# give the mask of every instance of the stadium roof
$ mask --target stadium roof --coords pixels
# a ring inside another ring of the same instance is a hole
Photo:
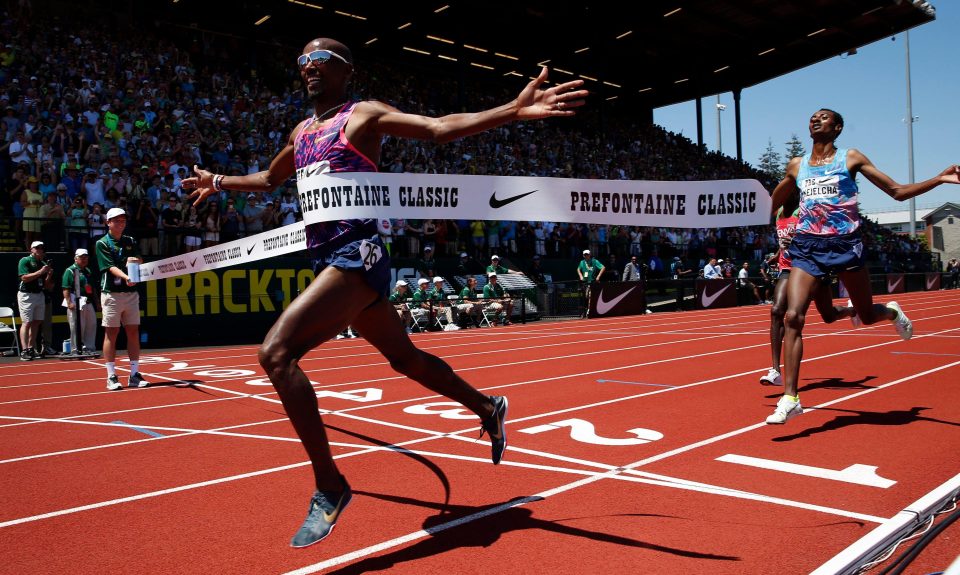
[[[224,31],[253,40],[299,46],[315,36],[331,36],[348,44],[359,57],[408,62],[453,74],[466,74],[496,81],[512,76],[534,77],[543,63],[550,67],[553,82],[584,77],[588,88],[601,96],[649,109],[754,85],[933,20],[936,10],[925,0],[627,0],[571,3],[541,0],[468,2],[447,0],[388,2],[336,0],[237,0],[224,10],[224,3],[201,0],[167,0],[149,7],[153,16],[202,29]]]

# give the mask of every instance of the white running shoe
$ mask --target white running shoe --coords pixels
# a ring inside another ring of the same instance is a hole
[[[133,388],[144,388],[148,386],[148,383],[139,372],[130,374],[128,382],[128,387]]]
[[[897,318],[893,320],[893,324],[897,332],[903,340],[908,340],[912,338],[913,332],[912,322],[908,319],[899,304],[896,301],[892,301],[885,305],[889,309],[895,310],[897,313]]]
[[[122,389],[122,385],[117,375],[112,375],[107,378],[106,390],[113,391]]]
[[[766,424],[783,424],[792,418],[803,413],[802,407],[799,401],[793,401],[785,395],[781,397],[773,414],[766,419]]]
[[[775,369],[771,368],[766,375],[760,377],[760,383],[764,385],[782,385],[782,377],[779,371]]]
[[[862,326],[862,322],[856,312],[853,313],[855,314],[850,317],[851,324],[856,328]],[[847,307],[853,308],[852,300],[848,299]]]

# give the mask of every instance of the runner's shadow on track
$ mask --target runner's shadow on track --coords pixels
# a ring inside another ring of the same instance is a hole
[[[438,479],[444,490],[444,505],[449,502],[452,489],[447,476],[441,467],[426,457],[403,448],[395,446],[391,443],[352,431],[341,427],[335,426],[325,422],[324,425],[327,429],[338,431],[346,435],[392,450],[401,455],[408,457],[421,464],[432,472]]]
[[[772,441],[783,442],[808,437],[820,433],[840,430],[846,427],[857,425],[886,426],[901,425],[907,425],[915,422],[924,421],[960,427],[960,423],[921,416],[920,412],[931,408],[919,406],[906,410],[900,410],[885,412],[860,411],[831,408],[823,408],[824,411],[836,411],[849,413],[852,415],[840,415],[818,427],[810,428],[795,434],[773,438]]]
[[[817,379],[798,388],[798,392],[805,392],[818,389],[838,389],[842,390],[859,389],[873,389],[873,386],[863,385],[879,376],[869,375],[858,380],[852,381],[846,381],[840,377],[834,377],[823,379]],[[781,393],[765,396],[767,399],[775,399],[781,397]]]
[[[168,380],[170,381],[153,382],[149,383],[149,387],[168,387],[189,388],[206,393],[210,393],[195,387],[204,384],[205,382],[201,380]]]
[[[359,491],[354,491],[354,495],[362,495],[407,505],[413,505],[440,510],[439,514],[430,517],[424,521],[423,528],[428,534],[426,538],[410,546],[376,557],[370,557],[332,572],[339,575],[356,574],[391,569],[405,562],[413,561],[468,547],[490,547],[505,534],[516,531],[536,529],[549,533],[579,537],[612,544],[655,551],[688,558],[725,561],[739,561],[740,557],[706,553],[648,543],[619,535],[589,530],[562,524],[561,521],[573,521],[577,518],[549,521],[535,518],[531,509],[515,506],[497,512],[492,510],[504,504],[477,507],[453,505],[399,496]],[[457,525],[457,521],[489,510],[490,516]],[[517,497],[506,503],[519,503],[542,500],[538,497]],[[655,514],[627,514],[639,517],[663,517]]]

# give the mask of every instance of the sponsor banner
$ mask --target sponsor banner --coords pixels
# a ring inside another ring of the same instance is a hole
[[[646,310],[645,282],[603,282],[591,288],[591,300],[589,304],[589,317],[606,317],[643,314]]]
[[[380,220],[386,218],[548,221],[690,228],[713,228],[768,224],[770,219],[770,194],[755,180],[679,181],[645,181],[460,175],[362,173],[322,174],[327,167],[322,162],[297,170],[297,184],[301,208],[306,224],[344,219],[370,218]]]
[[[925,275],[925,283],[924,283],[926,291],[935,291],[941,289],[941,272],[926,272]]]
[[[886,294],[905,293],[904,278],[904,273],[888,273],[886,276]]]
[[[391,218],[550,221],[668,227],[712,228],[768,224],[771,196],[756,180],[680,181],[670,182],[486,176],[355,173],[321,174],[311,172],[315,165],[298,170],[298,189],[304,221],[259,234],[141,265],[141,280],[148,281],[231,266],[295,252],[305,249],[304,224],[342,219],[373,218],[384,231]]]
[[[299,222],[244,238],[152,262],[141,264],[140,275],[142,281],[155,280],[208,270],[232,266],[242,263],[251,262],[304,250],[305,246],[304,223]]]
[[[724,278],[707,280],[699,279],[696,282],[696,297],[698,309],[709,309],[731,307],[737,306],[737,296],[733,278]]]

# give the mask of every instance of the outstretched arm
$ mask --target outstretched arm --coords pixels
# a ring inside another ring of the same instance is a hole
[[[895,200],[903,201],[922,194],[944,183],[960,184],[960,165],[951,165],[935,177],[912,184],[900,184],[878,169],[864,154],[852,148],[848,153],[848,166],[852,176],[859,170],[867,179]]]
[[[545,66],[537,78],[528,83],[515,100],[495,108],[480,112],[452,114],[436,118],[404,113],[388,105],[378,102],[366,102],[372,107],[360,110],[365,116],[367,129],[376,134],[435,141],[441,143],[476,134],[500,125],[517,120],[532,120],[554,117],[573,116],[576,108],[584,105],[588,90],[579,89],[583,80],[570,81],[547,89],[541,89],[549,74]]]
[[[289,135],[287,144],[274,158],[267,170],[243,176],[226,176],[218,175],[194,165],[194,176],[183,179],[181,184],[184,189],[193,189],[187,199],[194,199],[194,205],[198,205],[206,198],[220,189],[229,189],[244,192],[268,192],[275,189],[292,176],[295,170],[294,157],[294,139],[300,125]]]

